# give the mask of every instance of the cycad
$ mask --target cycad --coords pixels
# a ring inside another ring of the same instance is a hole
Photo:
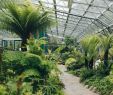
[[[89,45],[89,37],[85,38],[83,38],[80,43],[81,45],[82,50],[84,54],[85,60],[85,65],[88,69],[88,62],[87,58]]]
[[[22,40],[22,46],[25,47],[27,43],[27,39],[29,39],[31,33],[33,34],[37,32],[37,31],[41,31],[44,30],[51,25],[52,21],[49,17],[49,12],[45,11],[42,11],[42,7],[40,6],[36,7],[35,5],[35,7],[31,4],[26,3],[22,5],[18,5],[17,3],[13,2],[9,3],[4,3],[5,8],[0,8],[3,10],[0,13],[0,28],[1,30],[5,30],[9,31],[13,33],[16,33]]]
[[[99,51],[100,41],[98,36],[92,36],[90,39],[89,48],[88,52],[89,54],[88,58],[89,62],[89,66],[91,70],[93,67],[94,58],[96,58],[97,57],[99,53],[97,52],[99,52],[98,49]]]
[[[109,51],[113,44],[113,35],[108,35],[106,36],[102,35],[100,39],[101,43],[101,47],[104,51],[104,64],[107,68],[108,66],[108,59]]]
[[[87,68],[91,68],[92,70],[93,65],[93,61],[97,54],[97,51],[99,47],[99,39],[97,35],[93,36],[87,36],[86,38],[82,39],[80,43],[83,51],[84,52],[85,60],[85,64]]]

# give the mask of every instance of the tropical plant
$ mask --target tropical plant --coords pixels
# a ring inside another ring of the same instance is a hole
[[[22,47],[26,47],[27,42],[27,38],[28,40],[31,34],[36,34],[37,30],[39,32],[44,30],[49,26],[51,25],[52,21],[49,17],[50,13],[51,12],[46,11],[42,11],[42,7],[40,6],[37,7],[33,5],[30,3],[25,3],[20,5],[15,2],[13,2],[15,0],[11,0],[12,2],[8,1],[8,2],[9,3],[5,2],[0,5],[4,5],[5,7],[4,9],[3,7],[0,13],[0,28],[1,30],[5,30],[9,31],[13,33],[16,33],[22,40]]]
[[[90,38],[89,48],[88,53],[89,67],[91,70],[93,67],[93,63],[95,59],[99,54],[98,54],[100,43],[99,37],[98,36],[94,36]]]
[[[91,68],[92,70],[93,66],[93,63],[94,59],[98,54],[99,42],[99,38],[96,34],[95,36],[89,36],[85,38],[82,39],[80,43],[81,45],[81,47],[83,51],[85,59],[85,65],[87,68]]]
[[[113,35],[109,35],[109,34],[106,36],[102,35],[100,39],[101,43],[101,46],[104,52],[104,63],[105,67],[108,67],[108,57],[110,48],[113,46]]]
[[[2,85],[0,85],[0,95],[8,95],[7,88],[6,86]]]
[[[72,63],[76,63],[76,62],[75,58],[68,58],[65,63],[66,66],[68,66],[72,64]]]
[[[74,45],[74,39],[70,38],[72,37],[66,36],[65,38],[65,42],[66,46],[70,46]]]
[[[43,46],[47,44],[46,38],[44,37],[43,37],[39,39],[35,39],[30,37],[30,39],[28,41],[28,51],[31,53],[36,54],[41,56],[43,51],[42,45]]]

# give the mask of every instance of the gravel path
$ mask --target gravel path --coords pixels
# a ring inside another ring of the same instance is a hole
[[[75,76],[73,76],[73,75],[66,72],[66,67],[63,65],[59,65],[58,67],[59,69],[62,73],[60,76],[61,81],[64,83],[65,87],[64,91],[65,95],[99,95],[91,91],[85,87],[79,82],[79,78]]]

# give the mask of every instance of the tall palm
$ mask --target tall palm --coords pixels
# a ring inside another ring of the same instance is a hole
[[[22,5],[18,5],[17,3],[13,2],[9,3],[5,3],[2,5],[5,5],[5,8],[2,8],[2,11],[0,13],[0,29],[3,30],[7,30],[11,32],[16,33],[22,40],[22,46],[24,46],[25,47],[27,43],[27,39],[29,39],[31,33],[36,33],[38,31],[42,31],[42,30],[47,28],[48,27],[52,24],[52,20],[49,17],[49,12],[47,11],[42,11],[42,7],[40,6],[36,7],[31,4],[26,3]]]
[[[88,51],[89,44],[90,40],[89,42],[89,37],[85,38],[83,38],[80,42],[81,47],[84,54],[85,60],[85,65],[88,69],[88,59],[87,61]]]
[[[94,58],[98,55],[97,51],[98,53],[99,43],[99,38],[96,34],[95,36],[89,36],[81,40],[80,44],[81,44],[83,52],[84,52],[85,59],[85,63],[86,67],[92,69],[93,68],[93,64]]]
[[[99,53],[98,52],[100,44],[100,41],[98,36],[91,36],[90,39],[88,52],[88,56],[89,64],[89,68],[92,69],[93,68],[93,64],[94,60],[98,55]]]
[[[108,66],[108,57],[110,48],[113,46],[113,35],[108,35],[106,36],[102,35],[100,39],[101,43],[101,46],[104,51],[104,64],[107,68]]]

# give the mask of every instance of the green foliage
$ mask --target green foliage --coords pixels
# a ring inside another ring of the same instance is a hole
[[[29,52],[37,55],[42,56],[43,50],[41,47],[43,45],[47,44],[46,38],[42,37],[43,38],[37,39],[30,38],[28,41],[28,50]]]
[[[45,85],[40,86],[40,91],[43,93],[45,94],[43,95],[64,95],[62,89],[64,87],[62,83],[60,81],[58,77],[52,77],[54,76],[48,78],[50,79],[47,80],[47,84]],[[53,93],[54,93],[55,94],[53,94]]]
[[[112,67],[105,67],[105,66],[102,62],[95,71],[96,75],[97,76],[104,77],[108,75],[109,75],[111,68]]]
[[[23,53],[19,51],[4,51],[3,56],[3,61],[11,64],[12,63],[20,63],[20,60],[24,57],[24,53]]]
[[[73,58],[68,58],[65,63],[66,66],[68,66],[72,64],[72,63],[76,63],[76,60]]]
[[[3,85],[0,85],[0,95],[9,95],[7,91],[7,87]]]
[[[47,60],[43,60],[41,59],[43,58],[38,55],[26,52],[25,53],[21,52],[13,51],[5,51],[3,55],[3,59],[4,63],[6,66],[5,68],[6,72],[6,78],[5,85],[7,85],[7,89],[3,89],[9,94],[2,94],[5,95],[17,95],[18,91],[20,94],[21,95],[32,95],[38,93],[38,95],[39,95],[39,93],[43,95],[63,95],[63,90],[62,92],[63,85],[59,79],[58,74],[59,76],[59,72],[57,68],[56,64],[54,64],[54,61]],[[5,93],[5,91],[1,92],[4,93]],[[1,89],[3,90],[2,87]]]
[[[113,35],[109,34],[106,36],[101,36],[101,48],[104,52],[103,59],[104,59],[104,63],[105,67],[108,67],[109,53],[110,48],[113,46]]]
[[[113,83],[111,83],[108,79],[95,77],[92,77],[90,78],[86,80],[85,79],[85,84],[89,85],[90,86],[96,87],[96,91],[101,93],[99,94],[101,95],[110,95],[111,91],[112,93],[113,87]]]
[[[54,52],[57,54],[59,54],[64,47],[63,45],[62,45],[58,47]]]
[[[84,66],[84,62],[80,61],[81,62],[73,62],[72,64],[68,65],[67,69],[70,71],[70,70],[74,70],[72,71],[76,70],[75,71],[79,69],[83,68]]]
[[[68,52],[64,52],[66,53],[62,53],[60,57],[61,57],[62,61],[65,62],[69,57],[70,53]]]
[[[74,62],[66,67],[68,68],[66,69],[70,70],[74,70],[79,69],[83,67],[84,67],[85,63],[84,65],[84,58],[81,52],[75,48],[76,49],[72,50],[69,56],[73,58],[76,58],[76,62]]]
[[[72,38],[68,36],[66,36],[64,41],[66,46],[73,47],[77,47],[78,43],[77,44],[77,39],[76,38]]]
[[[3,56],[3,64],[4,76],[6,80],[8,76],[9,78],[13,77],[17,74],[20,74],[23,70],[23,64],[22,66],[21,61],[25,55],[25,54],[19,51],[4,51]]]
[[[101,45],[103,50],[106,51],[106,49],[111,48],[113,44],[113,35],[109,34],[111,35],[104,36],[103,34],[100,38],[101,40],[100,39]]]
[[[80,81],[83,81],[93,76],[94,75],[94,71],[89,69],[89,70],[85,68],[81,70],[80,77]]]
[[[94,35],[94,36],[88,36],[89,37],[83,38],[80,43],[84,54],[84,60],[85,60],[85,64],[87,68],[92,68],[93,65],[90,67],[90,64],[93,64],[93,61],[98,56],[98,50],[100,45],[100,40],[99,40],[99,37],[97,35]],[[92,62],[91,61],[92,61]],[[90,62],[91,62],[91,63]]]
[[[5,7],[6,8],[1,8],[0,17],[0,28],[1,30],[5,30],[9,31],[13,33],[16,33],[21,39],[22,37],[22,44],[24,47],[27,43],[27,40],[30,36],[31,32],[32,34],[36,34],[37,31],[41,31],[43,30],[41,29],[46,30],[48,26],[49,27],[53,24],[53,20],[49,17],[51,13],[47,11],[43,11],[43,8],[41,8],[45,6],[38,6],[38,7],[33,5],[33,4],[29,2],[28,1],[27,3],[23,1],[25,0],[20,1],[24,4],[19,4],[16,2],[12,2],[15,0],[11,0],[7,2],[1,2],[0,6],[1,5],[4,5]]]
[[[38,67],[42,62],[42,58],[41,60],[40,56],[34,54],[28,53],[27,52],[24,58],[23,57],[22,64],[25,65],[26,65],[30,67],[30,66],[34,68],[34,67]]]

